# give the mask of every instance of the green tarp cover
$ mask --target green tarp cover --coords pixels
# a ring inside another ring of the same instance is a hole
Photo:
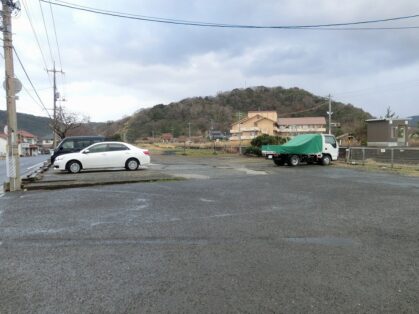
[[[295,137],[288,142],[282,145],[266,145],[262,146],[262,151],[272,152],[282,154],[317,154],[322,152],[322,138],[321,134],[306,134],[302,135],[299,135]]]

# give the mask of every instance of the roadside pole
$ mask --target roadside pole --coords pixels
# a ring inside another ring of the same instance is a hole
[[[331,97],[330,93],[328,97],[329,101],[329,109],[327,113],[328,115],[328,125],[329,131],[328,129],[328,134],[332,134],[331,131],[331,117],[332,113],[331,102]]]
[[[56,130],[58,124],[57,119],[57,108],[56,103],[59,98],[59,94],[57,90],[56,81],[56,73],[58,72],[64,74],[64,73],[61,69],[60,71],[56,70],[55,66],[55,62],[54,62],[52,70],[47,70],[47,72],[52,72],[53,74],[53,148],[55,149],[57,145],[57,140],[58,136]]]
[[[239,111],[238,115],[239,123],[238,127],[239,141],[239,153],[241,156],[242,152],[242,146],[241,131],[241,122],[240,124],[241,118],[241,112]]]
[[[5,67],[5,84],[7,108],[7,120],[8,130],[7,138],[8,142],[7,157],[7,166],[9,181],[9,191],[17,191],[21,190],[20,165],[18,148],[17,129],[16,100],[15,94],[16,90],[14,73],[13,58],[12,30],[11,19],[11,13],[14,8],[10,1],[6,0],[2,0],[2,25],[4,49]]]

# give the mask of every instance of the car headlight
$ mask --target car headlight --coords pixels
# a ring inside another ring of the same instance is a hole
[[[65,158],[63,156],[59,156],[55,158],[55,161],[63,160]]]

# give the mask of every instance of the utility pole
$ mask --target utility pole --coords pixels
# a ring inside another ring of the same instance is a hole
[[[191,123],[190,122],[188,123],[189,129],[189,143],[191,140]]]
[[[331,96],[330,93],[328,97],[329,101],[329,109],[327,113],[328,115],[328,134],[332,134],[331,131],[331,115],[333,114],[331,106]]]
[[[241,156],[242,152],[242,146],[241,131],[241,122],[240,124],[241,118],[241,112],[239,111],[238,115],[239,123],[238,127],[239,135],[239,153]]]
[[[8,145],[7,154],[7,175],[9,178],[9,191],[21,191],[20,164],[18,148],[17,129],[16,100],[16,87],[14,74],[13,57],[12,31],[11,18],[11,12],[15,9],[13,3],[9,0],[2,0],[2,26],[4,47],[5,69],[5,83],[7,107],[7,123],[8,127],[7,132],[7,141]]]
[[[57,142],[57,134],[56,129],[58,125],[57,120],[57,108],[56,103],[59,98],[59,94],[57,90],[56,81],[56,72],[64,74],[64,73],[61,69],[60,71],[56,70],[55,65],[55,61],[53,64],[53,69],[51,70],[47,70],[47,72],[52,72],[53,74],[53,148],[56,148]]]

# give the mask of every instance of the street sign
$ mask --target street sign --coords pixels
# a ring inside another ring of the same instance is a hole
[[[15,90],[15,94],[18,94],[22,89],[22,84],[19,79],[15,78],[14,79],[14,84]],[[6,91],[6,79],[3,83],[3,87]]]

